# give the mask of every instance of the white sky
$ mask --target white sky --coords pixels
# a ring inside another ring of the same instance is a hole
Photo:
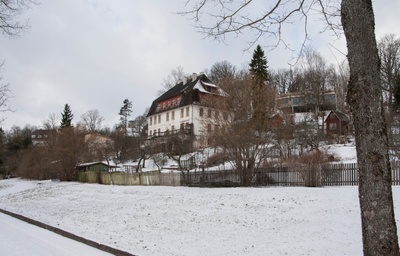
[[[238,66],[248,63],[251,58],[253,49],[243,52],[250,36],[245,34],[239,37],[228,37],[225,43],[219,43],[206,38],[195,30],[193,21],[173,13],[183,10],[185,0],[137,0],[133,1],[125,0],[40,0],[41,4],[26,12],[23,17],[29,18],[31,29],[20,37],[15,39],[0,37],[0,60],[6,60],[2,73],[4,83],[9,83],[13,94],[9,104],[16,112],[0,114],[7,119],[1,124],[6,131],[15,124],[22,127],[27,124],[38,126],[53,112],[59,116],[67,102],[70,106],[74,115],[73,123],[79,122],[81,114],[96,108],[105,119],[103,124],[111,127],[119,121],[118,111],[126,98],[133,102],[132,119],[144,112],[154,99],[164,79],[178,66],[182,66],[187,74],[200,72],[210,68],[214,63],[226,60]],[[400,28],[397,15],[400,11],[400,0],[387,0],[381,2],[375,1],[376,29],[377,39],[387,33],[393,33],[400,37]],[[343,39],[335,40],[327,34],[321,35],[317,33],[321,29],[315,27],[311,43],[331,64],[345,57],[335,49],[345,52],[345,44]],[[286,67],[293,54],[280,48],[267,53],[269,67],[274,69]],[[295,32],[288,36],[290,44],[294,46],[302,41]],[[272,43],[264,39],[258,43],[264,47]]]

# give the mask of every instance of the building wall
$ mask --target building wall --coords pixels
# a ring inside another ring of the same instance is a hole
[[[149,126],[148,131],[148,137],[161,136],[165,135],[166,131],[172,132],[173,128],[176,132],[180,130],[182,124],[184,125],[190,124],[193,129],[193,133],[196,137],[198,141],[193,145],[196,147],[204,146],[207,140],[205,138],[207,134],[207,119],[209,119],[209,110],[214,114],[214,110],[197,104],[194,104],[174,109],[160,113],[147,117],[147,121]]]
[[[189,105],[183,107],[174,109],[160,113],[147,117],[148,125],[149,125],[148,132],[148,137],[154,136],[154,132],[156,132],[156,135],[163,135],[167,131],[178,130],[181,128],[181,124],[185,125],[188,124],[193,124],[194,131],[193,131],[195,135],[200,135],[203,129],[201,125],[203,118],[200,117],[200,108],[205,108],[198,105]]]

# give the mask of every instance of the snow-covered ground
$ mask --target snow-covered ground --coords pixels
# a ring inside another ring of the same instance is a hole
[[[315,188],[293,187],[253,188],[201,188],[149,186],[113,186],[47,181],[43,182],[12,179],[0,181],[0,208],[26,216],[84,237],[140,256],[151,255],[224,255],[228,256],[247,255],[362,255],[361,229],[357,187],[337,187]],[[394,192],[395,206],[400,205],[400,187],[393,187]],[[400,216],[400,210],[396,207],[396,216]]]
[[[89,246],[64,237],[56,234],[52,232],[27,223],[4,214],[0,213],[0,224],[1,228],[0,235],[0,255],[13,256],[28,256],[32,255],[49,256],[72,256],[76,255],[95,256],[111,256],[111,254],[101,251]]]

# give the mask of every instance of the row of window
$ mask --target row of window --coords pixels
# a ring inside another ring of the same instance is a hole
[[[157,107],[157,111],[164,110],[168,108],[175,107],[177,107],[179,105],[181,98],[174,98],[169,100],[158,104]]]
[[[157,124],[161,124],[162,118],[162,113],[158,115],[150,118],[149,122],[149,126],[155,125]],[[180,108],[180,118],[190,117],[190,107]],[[175,110],[171,110],[173,111],[166,112],[165,115],[165,121],[167,122],[171,120],[175,120]],[[207,118],[212,118],[213,116],[213,110],[211,109],[207,109]],[[205,109],[200,107],[199,112],[199,116],[204,118],[205,114]],[[216,109],[214,112],[214,118],[216,118],[216,119],[220,117],[220,112]],[[228,118],[228,112],[223,112],[223,117],[226,121]]]
[[[35,135],[30,136],[34,139],[37,137],[39,139],[41,139],[42,138],[42,135],[36,135],[38,136]],[[48,138],[48,135],[46,134],[44,135],[43,136],[44,138]]]
[[[212,111],[213,113],[212,109],[207,109],[207,118],[212,118]],[[214,113],[214,118],[217,119],[220,117],[220,112],[217,110],[215,110]],[[205,113],[203,112],[205,112],[203,108],[200,108],[199,111],[199,116],[202,117],[203,117]],[[228,118],[228,112],[222,112],[224,120],[227,120]]]
[[[157,123],[160,124],[162,119],[162,115],[160,113],[159,115],[152,117],[150,117],[149,124],[151,127],[153,124],[153,122],[155,126]],[[167,122],[171,120],[175,120],[175,110],[164,113]],[[183,118],[186,116],[187,117],[189,117],[190,113],[190,108],[188,107],[184,108],[183,107],[180,111],[180,117]]]

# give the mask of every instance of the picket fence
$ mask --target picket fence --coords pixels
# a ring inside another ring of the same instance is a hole
[[[259,169],[250,174],[249,180],[245,185],[243,181],[243,173],[237,170],[224,170],[212,171],[202,170],[161,173],[157,171],[152,172],[138,173],[111,172],[109,173],[88,171],[90,172],[79,172],[76,179],[81,182],[95,183],[113,185],[152,185],[175,186],[217,187],[259,186],[305,186],[310,187],[333,186],[354,186],[358,185],[358,169],[355,163],[347,164],[331,164],[309,165],[300,165],[288,167]],[[400,185],[400,162],[392,163],[392,185]]]

